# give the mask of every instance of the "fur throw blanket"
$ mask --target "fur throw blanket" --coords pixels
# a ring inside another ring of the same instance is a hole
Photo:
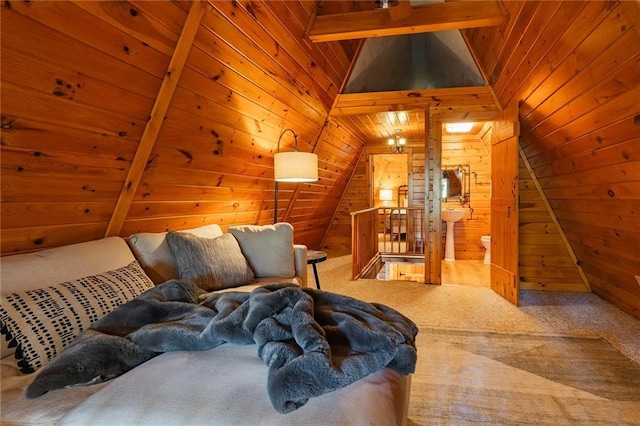
[[[233,292],[216,294],[198,304],[199,288],[184,282],[167,281],[122,305],[93,324],[56,358],[42,368],[26,391],[26,397],[34,398],[52,390],[74,385],[86,385],[112,379],[163,352],[185,350],[207,350],[225,343],[256,344],[258,354],[268,367],[268,393],[275,409],[282,413],[291,412],[305,404],[309,399],[348,385],[384,367],[390,367],[405,375],[413,373],[417,356],[414,340],[418,330],[413,322],[398,312],[384,305],[368,303],[337,294],[285,284],[278,284],[257,288],[252,293]]]

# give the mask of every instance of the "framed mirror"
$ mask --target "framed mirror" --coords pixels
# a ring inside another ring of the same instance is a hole
[[[446,165],[442,167],[441,193],[441,197],[445,202],[450,198],[459,198],[461,205],[470,201],[470,164],[459,164],[457,165]]]

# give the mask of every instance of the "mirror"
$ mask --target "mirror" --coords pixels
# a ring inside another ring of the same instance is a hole
[[[459,197],[461,205],[470,201],[470,168],[469,164],[458,164],[460,165],[447,166],[443,166],[442,170],[441,191],[441,196],[443,201],[447,201],[448,198]]]

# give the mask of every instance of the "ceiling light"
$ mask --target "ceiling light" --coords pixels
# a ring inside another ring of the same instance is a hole
[[[472,122],[462,122],[460,123],[446,123],[445,126],[446,131],[450,133],[468,133],[472,128],[474,123]]]
[[[400,137],[400,129],[397,129],[395,138],[389,138],[388,141],[388,145],[392,153],[401,153],[403,152],[406,145],[406,139],[402,137]]]

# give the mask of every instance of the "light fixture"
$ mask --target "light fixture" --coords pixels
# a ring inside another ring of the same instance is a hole
[[[393,190],[389,189],[380,189],[379,194],[379,201],[383,201],[383,205],[384,207],[388,207],[389,205],[389,201],[393,201]]]
[[[397,0],[375,0],[375,8],[382,9],[387,9],[390,7],[398,5],[399,1]]]
[[[400,131],[401,130],[397,129],[395,138],[389,138],[388,141],[388,145],[392,153],[401,153],[403,152],[406,145],[406,139],[402,137],[400,137]]]
[[[460,122],[458,123],[446,123],[445,126],[446,131],[450,133],[468,133],[472,128],[474,123],[472,122]]]
[[[291,129],[287,128],[280,134],[277,144],[277,152],[274,156],[274,176],[275,184],[274,207],[274,223],[277,223],[278,201],[278,192],[279,182],[296,182],[300,183],[307,182],[313,182],[318,180],[318,157],[316,154],[298,151],[298,147],[297,134]],[[286,132],[291,132],[294,138],[295,144],[295,152],[280,152],[280,141]]]

